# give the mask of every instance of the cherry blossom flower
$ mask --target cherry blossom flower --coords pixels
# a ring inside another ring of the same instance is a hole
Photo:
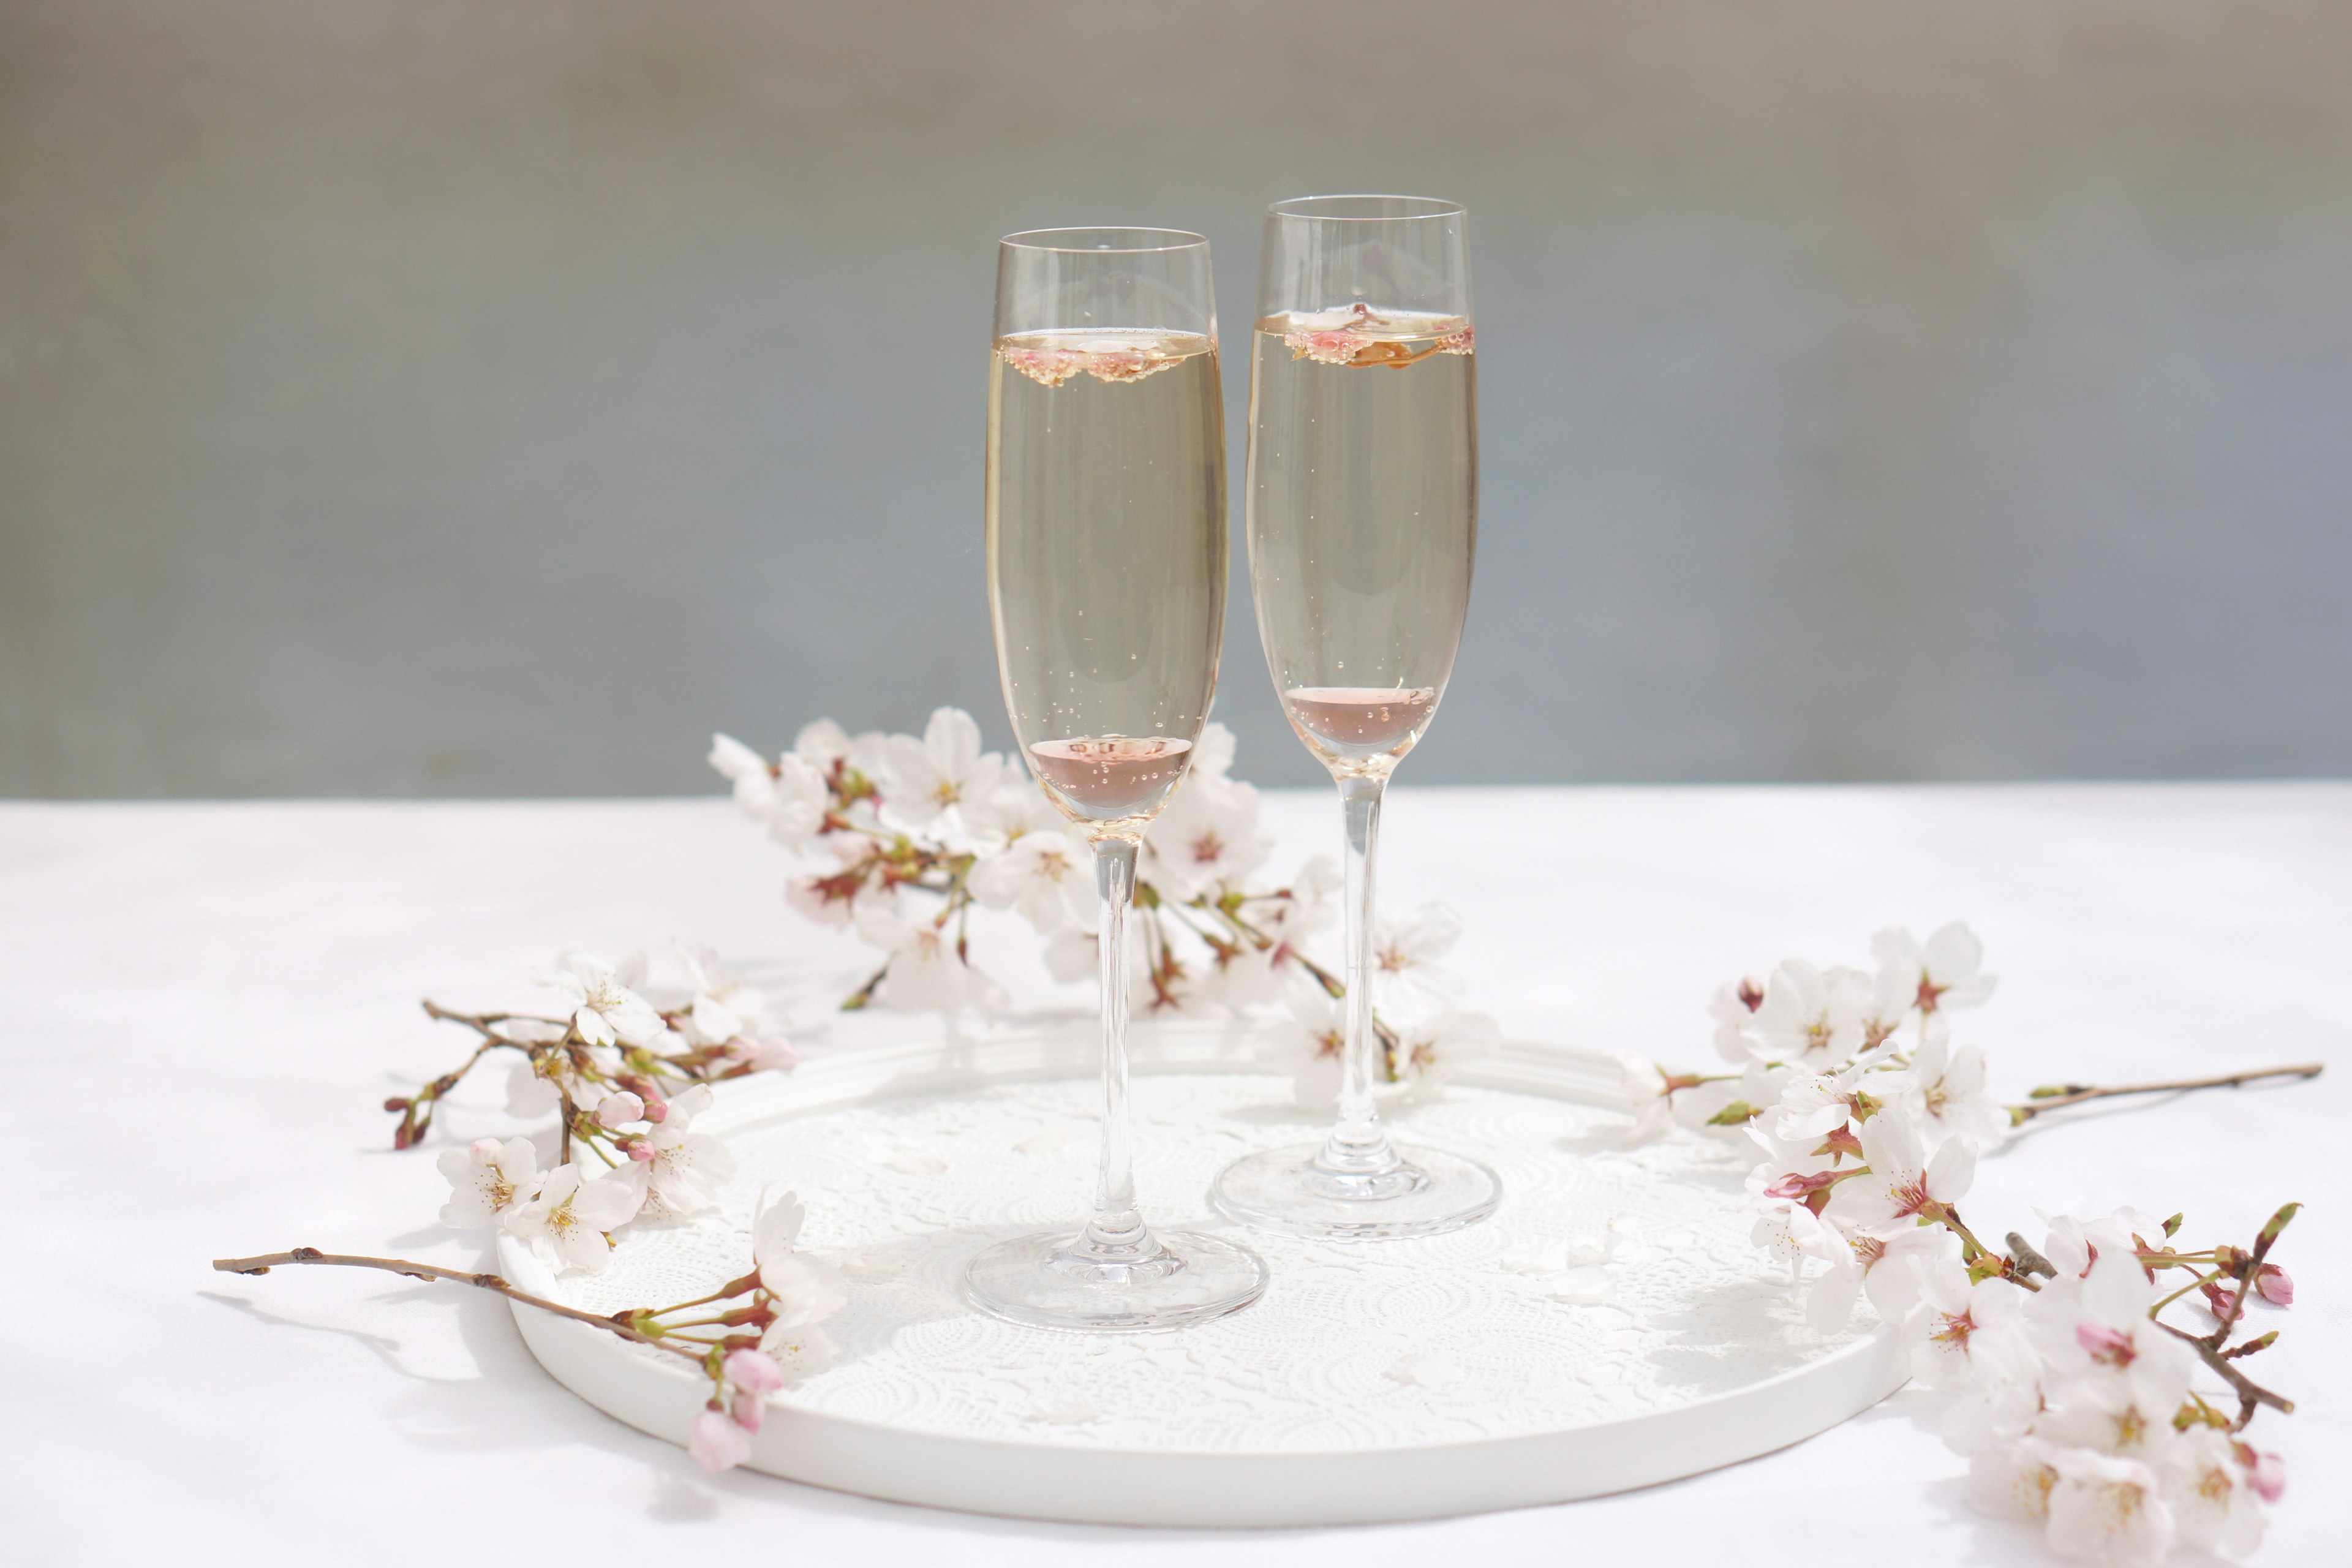
[[[1948,1206],[1965,1194],[1973,1180],[1976,1153],[1964,1139],[1948,1139],[1929,1160],[1924,1153],[1918,1131],[1907,1116],[1882,1113],[1863,1123],[1858,1135],[1870,1173],[1839,1184],[1830,1202],[1827,1215],[1849,1229],[1881,1234],[1941,1216]]]
[[[974,898],[986,908],[1016,910],[1040,933],[1049,934],[1068,925],[1091,925],[1096,918],[1095,874],[1088,845],[1075,832],[1024,831],[1005,847],[978,861],[971,873],[970,885]]]
[[[711,767],[731,782],[735,804],[748,816],[763,822],[771,815],[777,801],[776,775],[762,755],[734,738],[723,733],[715,733],[707,761]]]
[[[979,727],[971,715],[956,708],[940,708],[932,714],[921,741],[903,734],[887,737],[883,744],[879,786],[891,816],[910,826],[931,824],[945,811],[963,802],[988,800],[1003,780],[1005,762],[998,753],[982,752]]]
[[[578,1165],[567,1163],[549,1173],[536,1197],[503,1216],[507,1230],[528,1242],[537,1256],[551,1268],[598,1272],[607,1266],[611,1254],[606,1234],[633,1216],[639,1207],[636,1195],[622,1179],[583,1180]]]
[[[1322,1110],[1337,1104],[1346,1037],[1344,1005],[1325,993],[1320,986],[1302,978],[1291,985],[1286,997],[1290,1016],[1286,1024],[1269,1032],[1259,1048],[1260,1058],[1269,1066],[1291,1074],[1296,1100],[1303,1108]]]
[[[1619,1089],[1628,1102],[1634,1120],[1622,1134],[1627,1142],[1645,1142],[1664,1133],[1674,1122],[1667,1075],[1653,1061],[1630,1051],[1613,1051],[1619,1065]]]
[[[2242,1457],[2243,1445],[2201,1423],[2188,1428],[2166,1453],[2158,1472],[2180,1545],[2235,1559],[2244,1559],[2259,1546],[2266,1521],[2264,1501]]]
[[[713,1046],[767,1031],[772,1023],[767,994],[728,971],[713,949],[679,943],[677,948],[688,974],[693,994],[688,1008],[687,1040],[695,1046]]]
[[[1947,1258],[1923,1263],[1915,1268],[1922,1300],[1920,1310],[1927,1335],[1913,1345],[1912,1374],[1927,1387],[1945,1389],[1966,1387],[1977,1373],[1973,1363],[1995,1343],[1994,1354],[2013,1355],[2023,1342],[2021,1292],[2008,1280],[1990,1279],[1970,1283],[1967,1270],[1956,1260]]]
[[[446,1150],[438,1156],[437,1168],[451,1184],[454,1192],[439,1215],[444,1225],[456,1229],[476,1228],[499,1223],[537,1194],[541,1181],[535,1148],[528,1138],[517,1137],[501,1142],[491,1139],[478,1140],[464,1149]]]
[[[1430,903],[1402,921],[1384,918],[1377,924],[1374,945],[1375,994],[1384,999],[1406,1001],[1413,991],[1439,1005],[1450,1005],[1460,999],[1467,985],[1459,974],[1435,962],[1449,953],[1460,938],[1463,924],[1457,913],[1443,904]]]
[[[1272,840],[1257,829],[1261,798],[1254,786],[1225,778],[1190,776],[1147,834],[1139,874],[1168,898],[1181,902],[1213,888],[1237,887],[1271,855]]]
[[[1060,834],[1071,826],[1039,784],[1026,773],[1008,763],[998,787],[985,797],[966,802],[961,808],[965,822],[975,833],[993,835],[1011,844],[1030,834]]]
[[[2086,1450],[2053,1447],[2049,1454],[2059,1479],[2049,1494],[2048,1542],[2061,1554],[2117,1564],[2155,1564],[2170,1552],[2174,1537],[2174,1522],[2154,1473],[2146,1465]]]
[[[2006,1442],[1986,1445],[1973,1452],[1965,1496],[1973,1508],[1992,1517],[2042,1523],[2049,1518],[2051,1496],[2060,1479],[2050,1445],[2036,1438],[2023,1437]]]
[[[1906,929],[1888,928],[1874,937],[1874,948],[1882,964],[1881,984],[1910,997],[1910,1005],[1927,1014],[1981,1004],[1990,996],[1996,977],[1982,973],[1982,944],[1965,924],[1952,921],[1933,933],[1923,946]]]
[[[753,1219],[753,1254],[762,1287],[770,1293],[775,1316],[772,1326],[787,1330],[803,1329],[835,1314],[846,1301],[845,1286],[837,1269],[794,1249],[805,1218],[805,1210],[794,1194],[788,1192],[778,1197],[763,1199]]]
[[[1845,1126],[1852,1117],[1868,1114],[1867,1098],[1893,1098],[1908,1080],[1902,1074],[1877,1070],[1892,1047],[1883,1047],[1880,1051],[1866,1052],[1833,1073],[1796,1071],[1783,1086],[1781,1096],[1771,1114],[1776,1137],[1799,1142],[1826,1136]]]
[[[709,1109],[714,1097],[708,1085],[698,1085],[668,1101],[667,1116],[631,1145],[631,1163],[610,1180],[629,1188],[639,1204],[673,1215],[687,1216],[715,1206],[722,1184],[732,1176],[737,1166],[733,1154],[716,1137],[690,1131],[691,1120]]]
[[[1766,1059],[1821,1069],[1845,1062],[1863,1046],[1863,1016],[1871,995],[1867,978],[1850,969],[1821,970],[1802,960],[1783,961],[1768,980],[1762,999],[1746,1026],[1751,1052]]]
[[[978,997],[982,988],[975,984],[975,972],[956,953],[953,933],[927,920],[908,920],[887,903],[876,902],[858,910],[855,925],[861,939],[889,952],[882,998],[891,1009],[902,1012],[952,1012]]]
[[[1882,1237],[1862,1234],[1849,1237],[1833,1225],[1824,1224],[1803,1250],[1830,1265],[1814,1285],[1807,1299],[1809,1321],[1818,1331],[1832,1332],[1846,1324],[1857,1295],[1866,1294],[1881,1321],[1900,1323],[1919,1301],[1918,1268],[1948,1256],[1955,1244],[1939,1227],[1916,1227]]]
[[[810,1323],[787,1327],[778,1322],[763,1331],[761,1352],[776,1363],[789,1383],[796,1384],[828,1369],[837,1361],[838,1350],[823,1330]]]
[[[688,1453],[700,1467],[716,1473],[740,1466],[751,1458],[751,1435],[723,1409],[707,1408],[698,1413],[689,1427]]]
[[[730,1417],[747,1432],[755,1433],[762,1426],[765,1396],[784,1387],[787,1380],[784,1371],[772,1358],[759,1350],[745,1348],[730,1352],[721,1363],[722,1385],[732,1385],[732,1397],[724,1401]]]
[[[1713,1039],[1719,1056],[1736,1064],[1748,1060],[1750,1053],[1746,1031],[1754,1013],[1763,1001],[1764,990],[1752,980],[1746,978],[1723,984],[1709,1000],[1708,1012],[1715,1024]]]
[[[1985,1057],[1979,1047],[1966,1046],[1954,1052],[1948,1046],[1948,1025],[1942,1013],[1929,1015],[1923,1042],[1912,1057],[1905,1099],[1906,1108],[1917,1117],[1922,1129],[1938,1141],[1954,1136],[1968,1137],[1983,1152],[2004,1140],[2011,1122],[2008,1111],[1988,1092]]]
[[[1448,1008],[1396,1026],[1400,1074],[1413,1099],[1432,1098],[1465,1068],[1498,1049],[1502,1041],[1500,1027],[1494,1018],[1482,1013]]]
[[[540,977],[540,983],[562,992],[572,1004],[572,1026],[581,1039],[592,1046],[610,1046],[617,1042],[637,1047],[654,1044],[668,1030],[659,1012],[630,987],[618,969],[590,954],[573,952],[563,956],[558,970]]]
[[[2051,1393],[2051,1404],[2059,1406],[2087,1388],[2095,1408],[2121,1414],[2135,1406],[2143,1421],[2167,1425],[2187,1394],[2196,1363],[2193,1352],[2147,1316],[2158,1290],[2127,1245],[2102,1252],[2083,1275],[2047,1281],[2033,1299],[2029,1314],[2036,1344],[2062,1387]]]
[[[1328,330],[1287,332],[1283,341],[1293,352],[1294,358],[1306,358],[1318,363],[1345,365],[1350,363],[1359,352],[1375,341],[1370,333],[1343,328]]]

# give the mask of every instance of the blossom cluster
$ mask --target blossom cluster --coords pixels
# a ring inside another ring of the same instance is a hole
[[[453,1188],[441,1219],[455,1228],[496,1226],[525,1240],[551,1268],[598,1271],[608,1262],[612,1232],[639,1216],[688,1216],[712,1207],[735,1163],[723,1142],[692,1126],[712,1103],[711,1083],[763,1069],[789,1070],[798,1060],[764,994],[729,973],[707,949],[680,948],[688,984],[659,1004],[645,995],[645,963],[637,956],[616,967],[589,953],[570,952],[539,980],[562,998],[555,1014],[457,1014],[426,1004],[432,1016],[469,1026],[480,1040],[467,1062],[416,1093],[386,1100],[386,1109],[401,1114],[394,1146],[410,1148],[427,1132],[438,1103],[478,1063],[495,1051],[517,1053],[508,1085],[508,1111],[527,1120],[555,1112],[556,1163],[542,1172],[538,1144],[529,1136],[482,1140],[442,1152],[438,1165]]]
[[[2111,1562],[2157,1563],[2178,1545],[2241,1556],[2253,1548],[2283,1485],[2282,1463],[2241,1436],[2259,1406],[2292,1407],[2246,1377],[2237,1363],[2273,1342],[2274,1332],[2231,1348],[2249,1303],[2290,1304],[2292,1279],[2265,1256],[2295,1207],[2283,1208],[2251,1247],[2174,1247],[2180,1215],[2155,1226],[2126,1211],[2101,1219],[2053,1218],[2039,1249],[2011,1231],[2001,1249],[1986,1245],[1959,1215],[1979,1159],[2038,1106],[2004,1107],[1988,1094],[1983,1050],[1953,1042],[1953,1014],[1986,1001],[1994,988],[1974,933],[1953,923],[1923,942],[1901,929],[1877,935],[1875,972],[1785,962],[1764,982],[1730,982],[1713,999],[1717,1048],[1736,1071],[1674,1074],[1629,1056],[1623,1068],[1640,1133],[1657,1133],[1672,1121],[1746,1138],[1761,1157],[1748,1177],[1758,1243],[1789,1264],[1815,1330],[1841,1330],[1861,1297],[1904,1334],[1916,1382],[1950,1394],[1943,1427],[1948,1443],[1970,1459],[1969,1500],[1987,1512],[2041,1522],[2059,1553]],[[2193,1333],[2159,1315],[2194,1294],[2209,1319]],[[2035,1090],[2040,1102],[2105,1091]]]
[[[709,762],[732,783],[736,804],[781,844],[820,863],[787,882],[786,900],[807,918],[850,932],[882,952],[882,962],[844,1006],[994,1014],[1008,1005],[1003,988],[971,960],[968,926],[974,908],[1018,914],[1043,941],[1043,963],[1057,982],[1082,983],[1097,973],[1097,902],[1091,847],[1018,763],[982,749],[978,724],[961,710],[939,709],[921,735],[847,732],[831,719],[810,723],[774,762],[730,736],[715,736]],[[1337,1095],[1342,982],[1306,949],[1336,919],[1340,874],[1329,856],[1309,858],[1288,881],[1268,886],[1259,877],[1275,847],[1261,826],[1258,790],[1231,775],[1235,739],[1223,724],[1209,723],[1194,747],[1186,777],[1143,841],[1133,901],[1130,984],[1145,1014],[1281,1009],[1288,1022],[1269,1038],[1268,1055],[1296,1074],[1302,1100],[1313,1105]],[[1383,1084],[1395,1093],[1429,1090],[1498,1037],[1492,1019],[1459,1008],[1463,983],[1440,963],[1462,930],[1452,912],[1433,905],[1378,930],[1375,1031],[1381,1040]]]

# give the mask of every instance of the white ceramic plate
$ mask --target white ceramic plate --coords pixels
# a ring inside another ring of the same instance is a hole
[[[555,1279],[511,1237],[501,1241],[501,1267],[519,1286],[600,1311],[686,1300],[749,1268],[748,1217],[763,1185],[793,1186],[811,1212],[802,1245],[845,1264],[852,1304],[825,1327],[845,1349],[842,1363],[774,1400],[750,1462],[771,1474],[878,1498],[996,1514],[1111,1523],[1213,1526],[1312,1525],[1412,1519],[1555,1502],[1643,1486],[1739,1461],[1801,1439],[1875,1404],[1905,1377],[1892,1336],[1865,1315],[1834,1336],[1811,1332],[1782,1271],[1749,1243],[1739,1149],[1687,1131],[1628,1148],[1613,1060],[1598,1053],[1513,1044],[1428,1104],[1398,1108],[1401,1135],[1487,1159],[1506,1184],[1502,1209],[1486,1225],[1424,1241],[1345,1245],[1296,1240],[1223,1226],[1204,1202],[1209,1176],[1240,1152],[1310,1135],[1319,1121],[1292,1103],[1288,1080],[1256,1071],[1251,1040],[1240,1027],[1182,1021],[1137,1029],[1135,1100],[1141,1193],[1154,1223],[1218,1228],[1261,1250],[1274,1271],[1266,1299],[1239,1315],[1168,1335],[1077,1337],[1023,1329],[974,1314],[955,1293],[961,1261],[993,1238],[1078,1218],[1091,1189],[1096,1083],[1092,1030],[1081,1026],[854,1052],[727,1087],[701,1126],[723,1134],[743,1166],[719,1211],[688,1225],[632,1227],[604,1274]],[[649,1433],[681,1443],[705,1391],[689,1369],[580,1324],[517,1307],[522,1335],[546,1369],[593,1405]]]

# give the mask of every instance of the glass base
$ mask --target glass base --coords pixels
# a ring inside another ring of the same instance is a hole
[[[1193,1231],[1157,1234],[1155,1248],[1136,1261],[1103,1261],[1087,1253],[1081,1231],[1023,1236],[992,1246],[973,1258],[964,1273],[964,1294],[974,1306],[996,1317],[1033,1327],[1071,1332],[1125,1333],[1175,1329],[1239,1310],[1258,1300],[1267,1287],[1267,1268],[1255,1253],[1236,1244]]]
[[[1370,1173],[1349,1173],[1322,1165],[1323,1144],[1306,1142],[1246,1156],[1227,1166],[1213,1182],[1212,1199],[1221,1213],[1244,1223],[1290,1235],[1333,1240],[1407,1238],[1440,1235],[1472,1226],[1493,1214],[1502,1191],[1496,1174],[1482,1163],[1438,1150],[1397,1147],[1398,1164]]]

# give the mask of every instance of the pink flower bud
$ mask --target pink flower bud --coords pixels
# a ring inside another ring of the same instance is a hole
[[[760,1039],[740,1038],[730,1043],[727,1049],[730,1059],[744,1062],[756,1070],[789,1071],[797,1066],[801,1059],[799,1053],[785,1039]]]
[[[756,1432],[760,1430],[765,1409],[761,1397],[744,1389],[737,1393],[730,1405],[730,1415],[735,1423],[748,1432]]]
[[[2088,1322],[2077,1323],[2075,1331],[2078,1343],[2096,1361],[2117,1366],[2127,1364],[2136,1354],[2132,1342],[2127,1336],[2103,1325]]]
[[[649,1101],[645,1105],[643,1114],[644,1120],[653,1123],[658,1124],[666,1121],[669,1112],[669,1109],[667,1103],[656,1099]]]
[[[634,1093],[625,1090],[606,1096],[597,1108],[594,1120],[607,1128],[614,1128],[644,1119],[646,1107],[643,1100]]]
[[[2275,1454],[2259,1453],[2242,1441],[2234,1444],[2237,1458],[2247,1470],[2249,1483],[2265,1502],[2276,1503],[2284,1490],[2285,1478],[2283,1459]]]
[[[692,1458],[705,1468],[716,1472],[737,1467],[749,1458],[751,1452],[750,1434],[724,1411],[708,1407],[697,1415],[691,1426],[688,1447]]]
[[[775,1392],[784,1387],[785,1378],[782,1370],[773,1359],[761,1351],[746,1348],[731,1352],[723,1362],[723,1370],[727,1377],[743,1390],[757,1396]]]
[[[2260,1268],[2256,1281],[2256,1289],[2262,1299],[2280,1307],[2290,1306],[2294,1300],[2294,1289],[2291,1277],[2279,1266],[2264,1263]]]
[[[621,1148],[631,1161],[640,1163],[649,1163],[656,1157],[657,1152],[650,1142],[641,1138],[633,1138],[624,1143]]]
[[[1768,1198],[1781,1199],[1795,1199],[1801,1198],[1838,1179],[1839,1172],[1825,1171],[1809,1175],[1790,1174],[1784,1175],[1763,1190],[1763,1195]]]

